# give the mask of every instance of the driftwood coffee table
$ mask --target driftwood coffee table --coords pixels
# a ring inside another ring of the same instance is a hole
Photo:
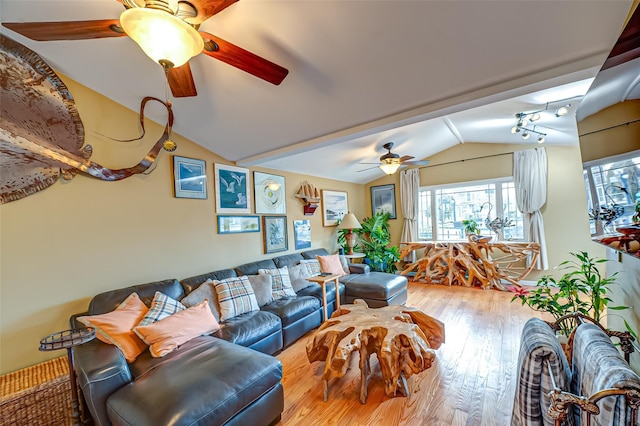
[[[359,366],[361,371],[360,400],[364,405],[367,397],[367,382],[370,371],[369,356],[376,353],[384,381],[385,394],[390,397],[395,396],[398,389],[406,397],[409,393],[406,379],[431,367],[436,351],[445,340],[444,324],[437,320],[414,308],[398,305],[394,305],[378,308],[369,308],[365,301],[357,299],[353,305],[344,305],[334,313],[330,319],[322,324],[306,348],[309,361],[325,361],[323,377],[324,401],[328,400],[328,383],[331,378],[342,378],[346,373],[352,355],[357,351],[360,356]]]

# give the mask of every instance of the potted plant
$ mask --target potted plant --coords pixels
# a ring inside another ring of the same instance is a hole
[[[400,259],[400,252],[397,246],[389,246],[390,242],[389,223],[390,213],[377,212],[371,217],[361,220],[361,229],[355,230],[360,238],[362,252],[365,254],[365,262],[370,265],[372,270],[393,273],[397,270],[396,264]]]
[[[606,259],[593,259],[585,252],[569,253],[576,259],[560,263],[557,268],[568,271],[557,280],[547,274],[538,280],[537,286],[533,291],[522,287],[510,287],[515,294],[511,301],[520,299],[523,305],[525,304],[537,311],[549,312],[557,320],[566,315],[578,313],[588,316],[599,323],[607,307],[613,310],[629,309],[625,306],[607,306],[611,299],[606,295],[610,285],[614,284],[617,272],[608,277],[603,277],[598,269],[597,264],[606,262]],[[561,333],[568,336],[575,325],[570,323],[561,323]],[[635,336],[629,325],[625,322],[628,331]]]
[[[472,235],[480,235],[480,228],[478,223],[473,219],[464,219],[462,222],[464,229],[465,235],[469,236]]]

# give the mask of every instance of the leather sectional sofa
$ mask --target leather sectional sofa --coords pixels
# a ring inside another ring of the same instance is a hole
[[[281,362],[273,356],[319,325],[323,319],[321,286],[311,285],[298,291],[296,297],[276,300],[263,306],[259,310],[242,314],[221,323],[222,328],[211,335],[200,336],[185,343],[164,357],[154,359],[147,349],[130,364],[116,347],[96,340],[74,348],[75,366],[79,385],[90,413],[97,425],[214,425],[273,424],[279,421],[284,405]],[[323,248],[259,261],[178,280],[172,279],[133,286],[102,293],[92,298],[86,316],[111,312],[134,291],[148,307],[157,291],[179,301],[208,279],[220,280],[237,276],[258,274],[258,270],[296,266],[302,259],[315,259],[317,255],[329,254]],[[402,276],[369,271],[366,265],[350,264],[351,273],[342,277],[339,287],[341,302],[348,303],[357,298],[364,298],[372,307],[390,304],[403,304],[407,297],[407,279]],[[336,288],[331,284],[327,288],[328,315],[335,310]],[[80,326],[75,320],[79,315],[72,317],[73,326]]]

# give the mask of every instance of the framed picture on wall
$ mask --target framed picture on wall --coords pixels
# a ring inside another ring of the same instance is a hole
[[[174,196],[177,198],[207,199],[206,170],[206,162],[202,160],[178,156],[173,156],[174,188]]]
[[[294,232],[295,248],[296,250],[303,249],[311,247],[311,239],[310,220],[294,220]]]
[[[348,205],[347,192],[341,191],[321,190],[323,226],[336,226],[339,220],[341,220],[344,215],[348,213]]]
[[[387,184],[389,185],[373,186],[370,188],[372,212],[372,215],[381,212],[390,214],[390,219],[396,219],[395,184]]]
[[[286,214],[286,197],[285,178],[282,176],[258,172],[253,173],[254,188],[255,214]]]
[[[260,216],[242,216],[218,215],[218,234],[244,233],[255,232],[260,232],[261,229],[260,224]]]
[[[216,213],[228,213],[232,214],[247,213],[251,213],[250,198],[250,185],[249,181],[250,177],[249,169],[220,164],[214,164],[215,178],[216,206]]]
[[[286,251],[288,248],[288,238],[286,220],[286,216],[263,216],[263,234],[264,250],[266,254],[282,251]]]

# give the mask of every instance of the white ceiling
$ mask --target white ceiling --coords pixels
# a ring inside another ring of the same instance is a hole
[[[377,167],[362,173],[362,162],[375,162],[383,153],[382,144],[395,141],[394,153],[425,158],[454,145],[467,142],[515,143],[523,139],[510,133],[516,112],[542,109],[547,102],[583,95],[617,38],[633,2],[627,1],[308,1],[241,0],[207,21],[200,28],[288,68],[289,76],[277,87],[202,54],[190,61],[199,96],[172,100],[176,119],[173,130],[232,162],[361,183],[369,182],[383,175]],[[165,97],[164,73],[128,38],[51,42],[33,42],[2,27],[1,32],[37,52],[56,70],[136,112],[143,96]],[[117,18],[124,8],[116,0],[2,0],[0,14],[1,22],[62,21]],[[546,144],[576,144],[575,117],[579,98],[570,100],[572,113],[561,119],[545,112],[536,129],[548,133]]]

